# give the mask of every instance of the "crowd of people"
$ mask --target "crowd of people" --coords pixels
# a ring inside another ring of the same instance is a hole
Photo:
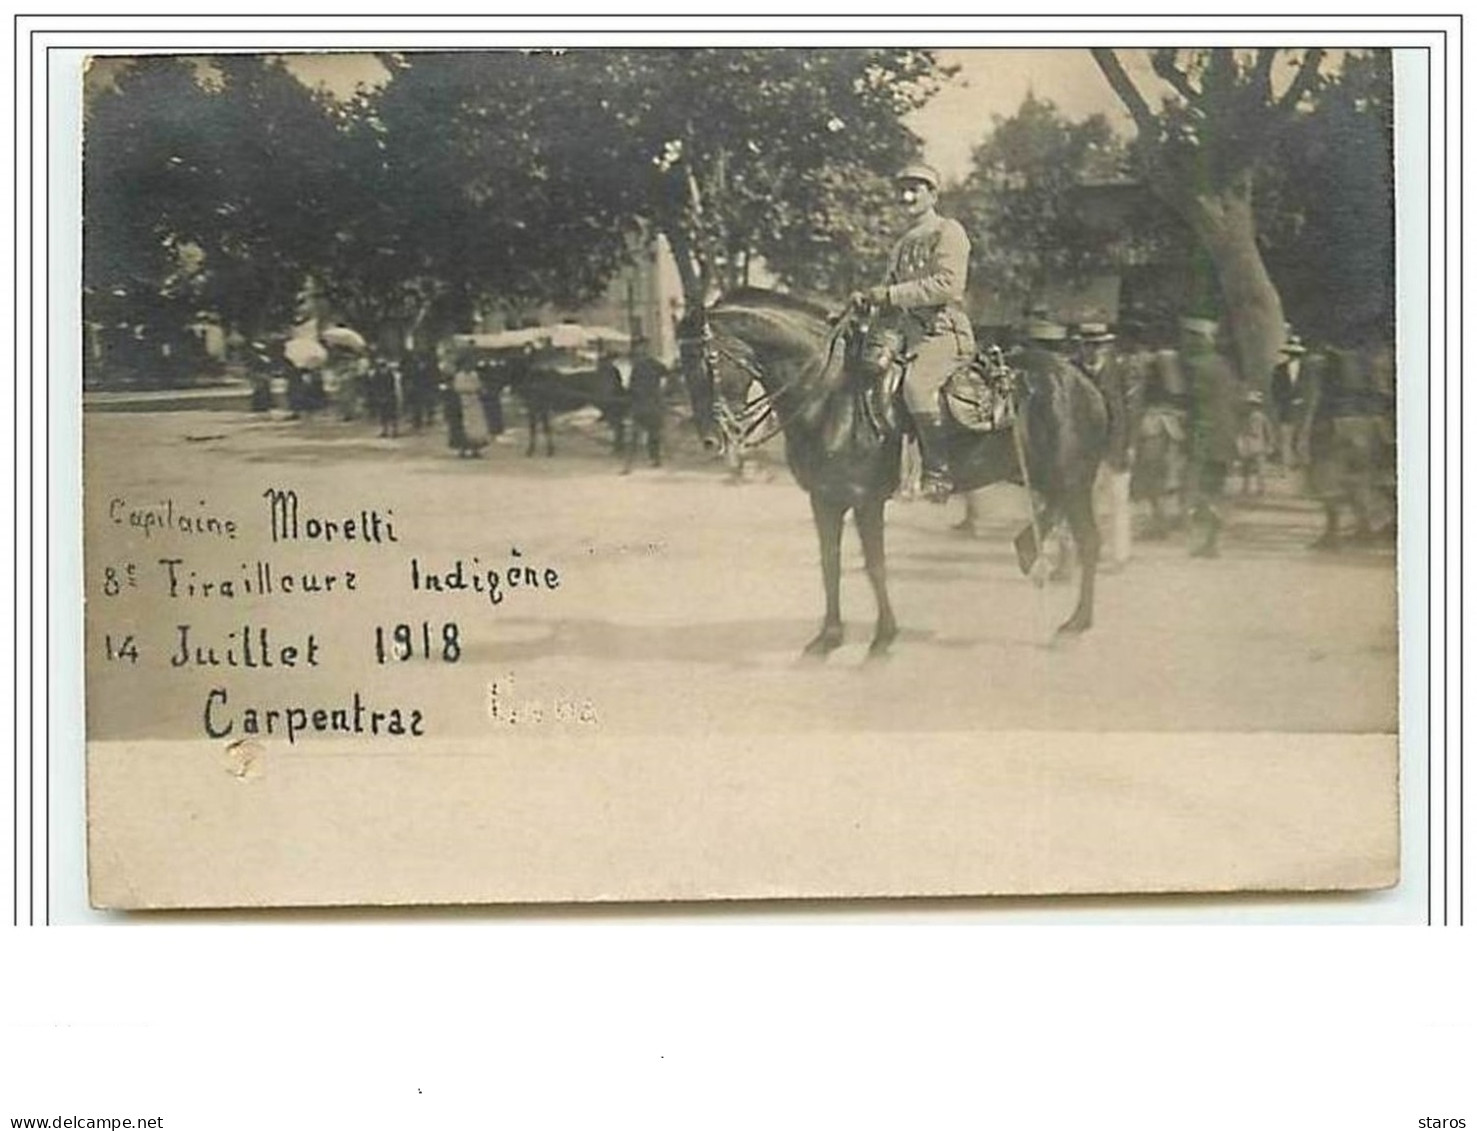
[[[1392,349],[1385,343],[1326,344],[1311,349],[1288,327],[1280,361],[1266,391],[1241,380],[1217,321],[1185,316],[1173,332],[1130,323],[1085,322],[1070,327],[1038,313],[1017,345],[1059,353],[1082,369],[1102,392],[1110,417],[1108,446],[1099,478],[1096,504],[1109,568],[1128,563],[1134,539],[1159,540],[1184,535],[1194,556],[1215,557],[1220,549],[1229,496],[1257,499],[1267,493],[1269,480],[1280,481],[1282,493],[1306,493],[1322,504],[1326,524],[1312,546],[1319,551],[1379,542],[1393,536],[1395,511],[1395,387]],[[541,379],[555,395],[554,408],[595,406],[609,422],[626,472],[641,454],[655,467],[663,463],[670,377],[666,369],[636,340],[629,355],[602,352],[591,380],[576,389],[537,373],[536,354],[488,354],[462,344],[395,357],[370,351],[336,353],[320,369],[292,371],[276,399],[264,381],[257,384],[254,408],[283,407],[296,416],[331,411],[344,420],[368,420],[388,439],[442,425],[448,447],[461,458],[476,458],[489,444],[510,442],[506,395],[520,396],[533,423],[542,401],[524,382]],[[904,497],[929,493],[915,440]],[[966,497],[966,513],[956,530],[978,532],[978,500]]]
[[[461,458],[478,458],[490,444],[511,442],[506,397],[515,397],[525,408],[530,433],[528,451],[531,456],[541,428],[552,455],[551,414],[559,411],[593,407],[612,428],[616,452],[625,456],[623,471],[630,472],[639,451],[654,467],[663,464],[669,378],[667,368],[654,356],[643,337],[634,338],[627,353],[603,346],[587,372],[557,367],[536,347],[490,352],[463,338],[448,338],[435,349],[392,354],[363,346],[325,351],[325,361],[310,368],[284,367],[264,347],[257,356],[251,408],[259,413],[283,408],[291,419],[327,412],[344,421],[367,419],[378,425],[380,438],[399,438],[403,426],[415,433],[443,424],[447,446]]]
[[[1038,310],[1015,348],[1017,358],[1050,355],[1080,368],[1103,395],[1108,417],[1108,439],[1094,501],[1111,569],[1128,563],[1134,536],[1162,540],[1184,532],[1192,556],[1208,558],[1219,555],[1230,489],[1252,498],[1265,495],[1273,477],[1321,502],[1326,523],[1313,548],[1327,550],[1390,538],[1395,522],[1395,377],[1392,345],[1377,333],[1359,329],[1311,350],[1286,326],[1280,361],[1266,390],[1238,372],[1224,327],[1213,318],[1191,313],[1172,326],[1088,321],[1071,327]],[[638,337],[627,356],[602,351],[589,373],[561,373],[541,366],[536,349],[488,354],[455,337],[436,348],[394,357],[362,347],[288,379],[287,406],[294,414],[318,411],[332,398],[345,420],[366,414],[378,422],[381,437],[396,437],[405,418],[414,431],[433,425],[439,410],[451,449],[469,459],[508,436],[502,398],[510,389],[528,411],[530,456],[542,427],[546,454],[553,455],[551,415],[558,411],[594,406],[610,424],[627,473],[641,447],[652,465],[662,464],[669,383],[666,370]],[[971,243],[961,224],[936,212],[942,181],[932,167],[913,163],[897,176],[898,204],[908,225],[894,249],[884,282],[851,296],[849,307],[874,310],[900,335],[908,362],[899,388],[910,422],[912,476],[905,473],[903,493],[942,502],[952,494],[941,394],[951,375],[976,359],[976,336],[963,308]],[[958,530],[977,530],[979,501],[971,497]],[[270,407],[271,395],[262,392],[258,408]]]
[[[408,353],[401,357],[376,353],[367,347],[323,350],[322,359],[307,367],[282,360],[267,343],[259,343],[254,350],[251,408],[257,412],[284,410],[290,420],[331,411],[347,422],[368,416],[380,424],[381,436],[396,436],[404,420],[416,431],[433,424],[448,379],[436,354]]]
[[[1109,417],[1109,443],[1097,485],[1096,509],[1104,534],[1107,563],[1121,567],[1131,558],[1133,539],[1162,540],[1184,534],[1194,557],[1218,556],[1229,502],[1237,495],[1250,501],[1267,495],[1269,481],[1280,481],[1282,494],[1310,496],[1323,506],[1324,528],[1310,546],[1320,552],[1389,541],[1395,531],[1395,380],[1392,348],[1383,342],[1358,342],[1309,348],[1289,326],[1268,390],[1241,378],[1218,321],[1201,317],[1180,318],[1174,336],[1135,324],[1081,323],[1073,329],[1041,316],[1030,323],[1026,335],[1032,348],[1060,351],[1083,370],[1103,394]],[[966,516],[955,528],[967,533],[977,531],[978,501],[967,500]]]
[[[1190,312],[1174,327],[1084,322],[1071,331],[1043,310],[1032,317],[1018,356],[1064,355],[1091,377],[1106,401],[1110,438],[1097,484],[1096,512],[1107,533],[1108,564],[1120,567],[1130,559],[1136,503],[1147,509],[1144,537],[1162,539],[1181,529],[1188,531],[1191,555],[1209,558],[1219,555],[1228,485],[1239,479],[1243,495],[1264,495],[1269,473],[1296,478],[1323,506],[1326,526],[1313,546],[1323,551],[1393,536],[1395,511],[1395,379],[1392,347],[1375,329],[1356,328],[1310,352],[1287,325],[1279,364],[1267,390],[1239,372],[1223,326],[1215,319]],[[896,176],[898,206],[908,226],[893,249],[885,280],[851,298],[901,326],[911,360],[902,386],[917,442],[915,493],[937,502],[949,497],[951,486],[940,419],[941,393],[953,372],[976,355],[975,337],[964,311],[971,242],[960,223],[937,213],[942,179],[929,165],[912,164]],[[976,527],[978,503],[972,499],[960,529]]]

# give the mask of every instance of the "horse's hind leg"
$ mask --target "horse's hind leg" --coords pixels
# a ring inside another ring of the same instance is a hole
[[[1065,515],[1078,550],[1080,573],[1078,603],[1072,615],[1059,627],[1058,632],[1073,634],[1083,632],[1093,625],[1095,578],[1101,542],[1092,504],[1091,484],[1072,490],[1065,502]]]
[[[1035,520],[1020,531],[1015,538],[1013,543],[1021,573],[1029,575],[1045,547],[1037,542],[1045,543],[1055,526],[1058,515],[1058,508],[1050,501],[1039,504],[1034,498],[1028,502],[1034,509]]]
[[[899,633],[887,589],[885,547],[885,499],[874,496],[855,509],[857,527],[862,546],[866,572],[875,596],[878,616],[874,636],[869,649],[869,655],[882,656]]]
[[[824,657],[842,644],[844,635],[840,611],[840,543],[846,506],[824,501],[812,493],[811,500],[813,516],[819,540],[826,608],[824,621],[820,633],[807,644],[804,650],[804,655]]]

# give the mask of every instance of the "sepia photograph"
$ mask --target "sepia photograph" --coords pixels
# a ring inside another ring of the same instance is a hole
[[[1415,50],[1362,47],[607,47],[89,56],[82,74],[81,365],[88,892],[98,910],[1388,890],[1402,878],[1401,839],[1401,411],[1430,394],[1396,286],[1397,75],[1425,65]]]

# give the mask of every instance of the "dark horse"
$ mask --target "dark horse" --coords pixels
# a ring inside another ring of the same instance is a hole
[[[535,455],[539,433],[544,435],[545,456],[554,456],[552,415],[593,407],[600,410],[602,420],[612,428],[618,451],[624,446],[626,421],[630,410],[631,393],[622,387],[619,371],[609,365],[590,370],[562,372],[539,368],[528,359],[518,358],[506,365],[505,384],[524,406],[528,421],[529,437],[525,454],[530,457]]]
[[[883,654],[899,632],[886,587],[884,505],[899,485],[902,427],[895,409],[877,394],[878,383],[849,361],[842,327],[833,327],[824,308],[791,295],[745,289],[685,316],[679,335],[684,375],[704,445],[725,447],[762,431],[764,439],[783,429],[788,463],[798,483],[809,494],[820,545],[826,604],[823,626],[804,653],[823,657],[844,641],[840,609],[840,538],[846,511],[853,511],[878,612],[870,653]],[[1060,519],[1067,521],[1081,557],[1080,587],[1076,609],[1058,631],[1075,634],[1091,627],[1099,536],[1091,501],[1093,481],[1107,443],[1107,414],[1102,397],[1081,370],[1051,355],[1028,353],[1022,361],[1020,399],[1015,428],[988,433],[950,431],[950,459],[956,490],[965,491],[1004,481],[1029,484],[1036,518],[1014,541],[1022,571],[1029,572],[1040,551],[1038,541]],[[751,384],[761,385],[763,394],[749,401]]]

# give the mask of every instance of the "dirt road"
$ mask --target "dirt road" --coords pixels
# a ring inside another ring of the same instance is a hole
[[[1053,644],[1050,629],[1071,610],[1072,584],[1037,590],[1018,574],[1009,540],[1025,513],[1020,492],[1004,486],[986,495],[986,537],[969,539],[948,530],[958,510],[893,502],[888,529],[892,592],[904,631],[889,660],[865,663],[873,609],[854,536],[848,535],[843,597],[849,643],[823,664],[797,658],[819,621],[822,593],[807,500],[776,461],[739,487],[687,445],[664,467],[624,475],[595,426],[565,420],[556,458],[525,459],[520,443],[491,447],[480,460],[458,460],[438,432],[379,440],[366,422],[287,422],[229,412],[89,413],[85,420],[88,719],[91,738],[199,737],[211,689],[227,688],[232,719],[246,704],[335,708],[359,692],[366,704],[419,709],[433,734],[470,738],[533,719],[567,729],[597,724],[608,733],[1017,730],[1393,732],[1397,722],[1395,561],[1393,547],[1319,556],[1305,549],[1320,527],[1316,510],[1279,483],[1264,502],[1235,509],[1221,560],[1190,560],[1182,543],[1140,544],[1128,569],[1101,579],[1097,625],[1084,639]],[[396,541],[271,541],[265,490],[296,490],[304,515],[345,523],[377,513],[393,525]],[[180,625],[189,625],[189,647],[269,634],[269,648],[297,647],[297,665],[265,669],[179,663]],[[496,576],[502,599],[474,590],[425,592],[426,575],[455,576]],[[337,574],[335,591],[282,593],[282,576]],[[265,561],[278,584],[271,595],[244,592]],[[409,659],[397,660],[395,626],[404,625]],[[455,661],[442,654],[448,624],[455,624]],[[303,662],[312,634],[318,663]]]

